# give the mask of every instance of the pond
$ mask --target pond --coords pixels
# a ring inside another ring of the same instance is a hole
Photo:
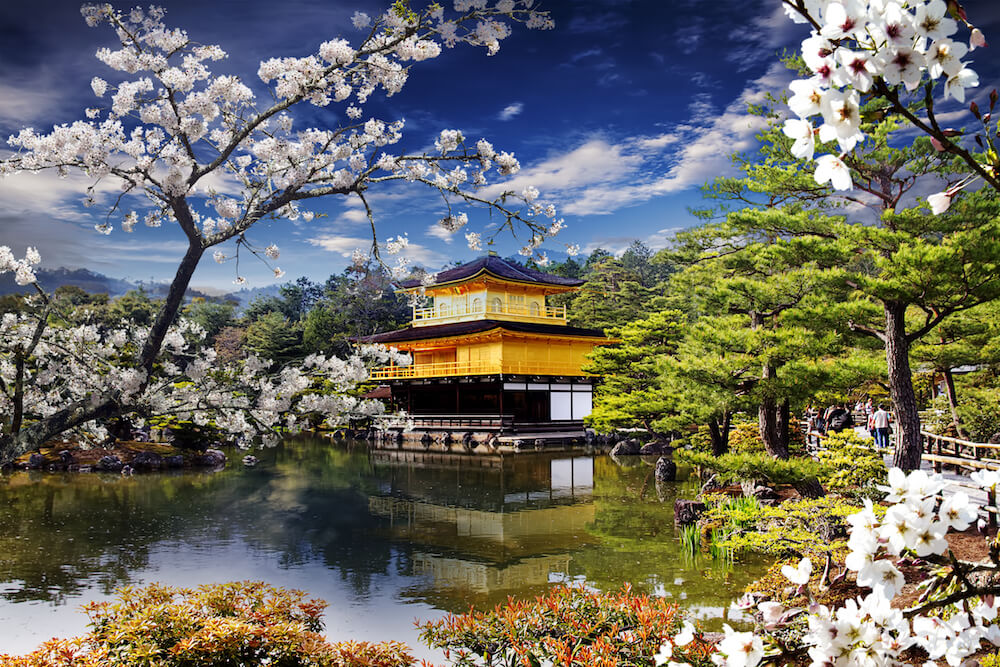
[[[79,609],[84,602],[109,599],[118,586],[156,582],[178,586],[251,579],[305,591],[330,603],[325,619],[329,639],[405,640],[419,657],[436,657],[418,642],[414,621],[537,593],[556,582],[579,583],[610,591],[630,582],[637,590],[670,597],[716,627],[732,599],[766,567],[762,560],[730,564],[681,554],[673,521],[673,500],[697,493],[695,479],[656,486],[647,462],[623,467],[605,455],[522,454],[500,458],[369,450],[365,445],[304,436],[257,453],[261,463],[251,469],[240,465],[237,451],[226,470],[135,475],[14,472],[0,476],[0,650],[24,654],[46,638],[82,634],[87,620]]]

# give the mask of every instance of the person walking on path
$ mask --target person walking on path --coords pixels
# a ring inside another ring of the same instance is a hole
[[[889,438],[891,418],[889,413],[880,404],[872,417],[871,423],[873,430],[873,436],[876,447],[881,448],[887,448],[889,443]]]

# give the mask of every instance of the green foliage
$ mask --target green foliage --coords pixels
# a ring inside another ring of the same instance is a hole
[[[664,433],[669,430],[660,420],[672,412],[672,393],[664,387],[663,368],[664,358],[671,353],[682,335],[682,315],[675,311],[661,311],[611,331],[611,335],[621,340],[618,344],[596,348],[592,354],[592,363],[587,367],[588,371],[604,377],[596,392],[593,412],[587,418],[587,423],[602,432],[610,432],[617,428],[642,428],[653,433]]]
[[[721,483],[728,484],[740,483],[744,481],[761,481],[771,484],[793,484],[820,477],[827,471],[825,466],[807,458],[792,458],[785,460],[775,459],[764,453],[739,454],[731,453],[720,456],[691,451],[677,450],[674,455],[680,460],[714,472]]]
[[[224,328],[232,324],[235,318],[236,302],[230,301],[222,303],[210,301],[200,297],[194,299],[182,309],[183,317],[192,321],[206,330],[205,338],[209,343]]]
[[[865,495],[872,496],[881,495],[875,487],[886,483],[888,471],[881,454],[875,450],[873,438],[860,436],[852,428],[837,432],[832,432],[822,441],[823,447],[817,454],[818,461],[826,466],[827,472],[820,477],[821,482],[828,487],[841,490],[856,489]]]
[[[730,452],[734,454],[759,454],[764,453],[764,445],[760,436],[759,425],[755,422],[739,422],[733,425],[729,437],[729,444]]]
[[[348,339],[396,329],[408,322],[412,313],[406,299],[395,293],[388,276],[379,266],[347,269],[341,276],[330,276],[325,285],[322,296],[310,309],[303,322],[303,346],[306,353],[347,354],[352,346]]]
[[[1000,652],[996,652],[980,657],[978,659],[980,667],[1000,667]]]
[[[628,258],[618,259],[609,255],[603,257],[597,249],[589,257],[585,266],[586,282],[568,304],[568,315],[570,324],[583,327],[605,329],[622,326],[666,306],[661,296],[663,289],[657,286],[656,278],[667,273],[663,270],[651,264],[651,253],[636,251]],[[624,266],[627,260],[629,267]]]
[[[131,290],[124,295],[111,302],[108,308],[108,316],[113,323],[123,319],[128,320],[140,325],[150,325],[162,305],[161,301],[152,301],[142,287],[136,290]]]
[[[818,499],[789,500],[772,507],[741,499],[739,503],[729,498],[713,504],[698,523],[705,532],[716,531],[711,543],[718,549],[737,553],[745,551],[777,555],[793,555],[812,556],[844,550],[849,527],[845,518],[861,510],[857,503],[829,495]],[[877,513],[885,512],[878,506]]]
[[[248,326],[245,335],[245,345],[248,350],[262,359],[267,359],[277,363],[284,363],[303,356],[302,347],[302,329],[292,325],[286,317],[279,312],[269,312]]]
[[[681,620],[677,605],[667,603],[665,599],[633,594],[628,587],[617,593],[600,593],[576,587],[558,587],[532,600],[517,600],[513,598],[489,611],[471,611],[421,625],[421,639],[429,646],[450,652],[451,663],[457,667],[492,665],[508,667],[546,664],[654,667],[653,657],[658,651],[663,639],[679,630]],[[694,665],[709,665],[712,648],[699,638],[675,652],[674,659],[686,658]]]
[[[205,450],[212,442],[217,442],[222,438],[222,434],[211,424],[199,425],[190,420],[182,419],[174,415],[150,417],[149,422],[151,427],[165,430],[171,443],[180,448],[184,449]]]
[[[998,399],[1000,388],[988,385],[984,386],[966,385],[959,391],[957,409],[964,436],[973,442],[987,442],[995,434],[1000,431],[1000,403]],[[932,402],[932,415],[927,424],[935,433],[948,434],[952,423],[947,396],[941,395]]]
[[[306,599],[301,591],[286,591],[256,581],[201,586],[197,589],[176,589],[155,584],[142,588],[123,588],[114,602],[91,603],[84,608],[90,619],[90,633],[77,639],[48,641],[32,654],[22,657],[0,656],[3,664],[13,667],[191,667],[199,665],[218,667],[240,667],[252,665],[279,665],[283,667],[403,667],[414,663],[405,646],[394,642],[382,644],[353,643],[330,644],[321,637],[323,601]]]

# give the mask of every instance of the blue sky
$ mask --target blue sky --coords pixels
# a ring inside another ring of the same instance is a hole
[[[551,11],[557,28],[546,32],[516,30],[494,57],[468,46],[446,51],[438,60],[415,64],[405,90],[394,97],[372,101],[365,110],[386,120],[406,119],[404,148],[428,147],[441,129],[461,129],[469,139],[487,138],[499,149],[513,151],[523,164],[514,186],[533,182],[558,207],[568,226],[548,247],[557,252],[568,244],[621,250],[635,238],[659,248],[674,231],[695,224],[686,207],[699,204],[701,184],[729,171],[729,153],[753,149],[756,121],[745,113],[747,104],[784,88],[790,77],[777,62],[776,52],[798,44],[804,29],[785,18],[777,0],[541,0],[540,6]],[[0,2],[0,137],[29,125],[42,130],[78,119],[93,100],[90,77],[109,73],[92,55],[100,47],[114,44],[110,30],[86,28],[76,1],[40,0],[30,3]],[[39,247],[45,267],[80,267],[135,280],[168,280],[186,246],[180,230],[168,226],[103,236],[92,229],[102,210],[81,207],[86,180],[43,175],[20,175],[0,181],[0,241],[20,254],[28,244]],[[238,74],[259,93],[264,90],[255,74],[259,61],[267,57],[305,55],[333,36],[357,37],[349,19],[356,10],[376,14],[383,4],[366,0],[338,1],[166,0],[167,25],[184,28],[196,42],[220,44],[231,56],[215,70]],[[250,238],[259,245],[278,244],[286,280],[302,275],[320,281],[346,267],[353,248],[367,244],[367,225],[356,202],[333,200],[309,208],[324,215],[308,223],[284,221],[259,225]],[[473,258],[460,233],[452,238],[433,229],[443,210],[434,194],[404,185],[371,192],[381,237],[407,233],[412,260],[433,269],[449,261]],[[965,3],[970,16],[997,46],[970,54],[981,81],[978,98],[997,85],[1000,68],[1000,2],[979,0]],[[235,268],[205,260],[192,281],[194,286],[232,290]],[[252,287],[275,282],[264,265],[251,261],[240,266]],[[298,127],[337,123],[338,108],[313,111]],[[521,243],[501,236],[497,250],[513,254]],[[489,221],[481,215],[472,215],[471,229],[482,229]]]

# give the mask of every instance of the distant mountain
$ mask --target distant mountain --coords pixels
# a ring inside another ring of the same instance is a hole
[[[131,290],[142,288],[152,299],[165,298],[170,284],[140,281],[135,282],[111,277],[85,269],[69,269],[61,267],[53,270],[35,270],[39,286],[45,291],[50,293],[60,286],[67,285],[75,286],[94,294],[106,293],[113,298],[123,295]],[[258,297],[278,296],[280,285],[271,285],[265,287],[245,288],[234,292],[222,294],[210,294],[194,289],[189,289],[186,298],[202,297],[215,301],[233,300],[239,302],[241,310]],[[33,288],[16,285],[12,272],[0,275],[0,295],[32,292]]]
[[[35,270],[39,286],[47,292],[51,292],[60,286],[65,285],[77,286],[90,293],[106,293],[110,296],[119,296],[131,289],[135,289],[137,285],[129,281],[113,278],[85,269],[69,269],[61,267],[53,270]],[[12,273],[4,273],[0,278],[0,294],[23,293],[33,291],[32,288],[17,285]]]
[[[237,291],[226,294],[221,297],[216,297],[228,300],[234,300],[239,302],[241,310],[258,298],[275,297],[279,296],[281,285],[274,284],[262,287],[244,288]]]

